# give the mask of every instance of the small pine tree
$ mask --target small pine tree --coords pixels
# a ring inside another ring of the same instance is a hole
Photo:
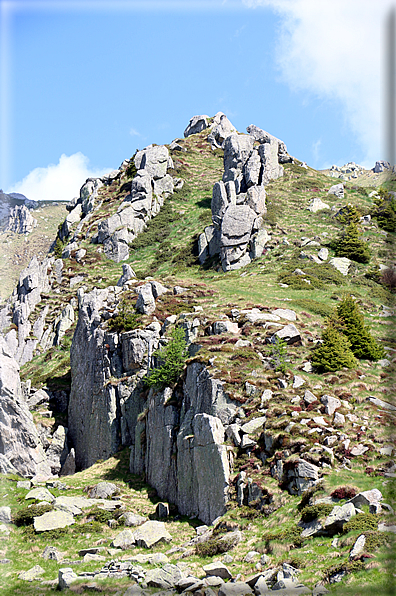
[[[371,335],[364,323],[364,318],[355,301],[351,296],[345,296],[337,308],[337,313],[340,323],[340,329],[347,337],[351,345],[351,349],[355,356],[362,359],[366,359],[376,361],[385,356],[384,350]]]
[[[285,374],[287,370],[286,360],[285,360],[287,353],[287,342],[281,339],[277,339],[274,344],[270,344],[270,356],[275,367],[275,371]]]
[[[323,342],[320,346],[316,348],[311,360],[312,364],[319,372],[338,371],[345,367],[350,368],[356,367],[357,362],[351,350],[349,341],[343,334],[338,331],[331,322],[323,333],[322,338]]]
[[[164,388],[172,385],[176,383],[183,369],[188,353],[184,330],[181,328],[175,328],[171,334],[171,340],[164,348],[157,350],[154,354],[162,364],[159,367],[154,369],[146,378],[146,382],[149,387],[154,387]]]
[[[361,236],[356,223],[352,221],[347,227],[338,240],[334,244],[334,249],[337,257],[346,257],[354,261],[361,263],[368,263],[370,259],[370,252],[368,244],[365,241],[361,240]]]
[[[59,236],[57,236],[53,250],[55,258],[62,258],[63,247],[64,245]]]
[[[374,199],[374,206],[371,212],[371,214],[377,221],[379,227],[389,232],[396,232],[396,200],[395,196],[391,194],[383,188],[379,189],[379,196]]]

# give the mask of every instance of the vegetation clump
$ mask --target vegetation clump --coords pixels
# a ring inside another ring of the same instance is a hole
[[[42,515],[47,512],[52,511],[53,507],[47,503],[43,505],[33,505],[24,507],[14,514],[13,519],[14,524],[19,527],[33,524],[34,518]]]
[[[343,534],[353,531],[363,532],[370,531],[376,531],[378,528],[378,518],[376,515],[368,513],[359,513],[352,517],[351,520],[344,524],[343,529]]]
[[[304,523],[308,523],[322,517],[326,517],[330,514],[334,507],[334,505],[330,504],[322,503],[318,504],[304,507],[301,512],[301,519]]]
[[[390,193],[383,189],[379,189],[379,196],[374,199],[375,206],[373,208],[371,213],[372,217],[376,219],[379,227],[388,232],[396,232],[396,198]]]
[[[146,384],[150,387],[157,387],[161,389],[176,383],[183,369],[188,353],[184,330],[181,328],[175,328],[171,334],[171,339],[165,347],[155,352],[154,355],[161,364],[158,368],[153,369],[146,378]]]
[[[369,247],[365,241],[361,239],[361,235],[356,223],[352,222],[346,228],[339,237],[333,244],[333,248],[337,257],[345,257],[360,263],[369,263],[371,255]]]
[[[140,319],[140,315],[137,313],[123,300],[120,304],[118,313],[108,321],[108,326],[111,331],[117,331],[117,332],[133,330],[139,328],[141,324]]]
[[[352,351],[355,356],[361,359],[366,359],[376,361],[384,357],[385,355],[384,349],[379,345],[371,335],[364,323],[364,318],[360,311],[356,302],[351,296],[346,296],[342,301],[337,308],[337,315],[341,323],[340,329],[350,342]]]
[[[330,496],[341,500],[346,499],[348,500],[354,497],[357,493],[356,489],[352,487],[348,486],[342,486],[337,488],[332,492]]]
[[[340,370],[345,367],[350,369],[356,367],[357,362],[351,349],[351,344],[346,336],[338,331],[332,322],[327,327],[323,333],[321,345],[315,349],[311,361],[313,366],[320,372],[334,372]]]

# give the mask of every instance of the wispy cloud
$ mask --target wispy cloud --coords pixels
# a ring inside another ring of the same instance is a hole
[[[89,167],[89,160],[81,151],[69,156],[62,154],[59,160],[58,164],[51,164],[46,167],[38,167],[31,171],[24,179],[17,183],[11,188],[7,189],[7,192],[18,192],[24,194],[27,198],[37,201],[47,200],[45,201],[56,200],[69,201],[74,197],[79,195],[79,190],[87,178],[92,177],[99,177],[110,171],[111,168],[97,170]]]
[[[383,156],[383,143],[380,136],[383,129],[383,92],[384,38],[386,17],[396,0],[377,0],[374,7],[372,0],[304,0],[242,0],[248,8],[267,7],[275,11],[282,17],[276,52],[277,60],[283,78],[294,91],[308,91],[316,96],[330,98],[341,104],[343,117],[363,149],[366,164],[372,163]]]
[[[136,136],[140,137],[141,136],[141,132],[140,134],[135,128],[130,128],[129,134],[132,136]]]
[[[312,154],[315,165],[316,165],[319,160],[320,151],[321,143],[322,143],[321,139],[318,139],[318,140],[312,143]]]

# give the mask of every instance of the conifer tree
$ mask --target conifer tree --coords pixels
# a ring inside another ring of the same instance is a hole
[[[368,244],[365,241],[361,240],[361,235],[355,222],[351,221],[340,237],[335,243],[334,248],[337,257],[346,257],[354,261],[361,263],[368,263],[370,259],[370,252]]]
[[[181,328],[175,328],[171,334],[171,341],[162,349],[158,350],[153,354],[157,357],[161,364],[159,367],[154,369],[146,378],[147,386],[163,388],[173,385],[178,379],[182,371],[188,354],[184,330]]]
[[[343,368],[353,368],[358,364],[351,350],[349,341],[346,336],[339,332],[331,322],[323,333],[322,339],[323,343],[316,349],[311,360],[313,366],[320,372],[337,371]]]
[[[342,301],[337,308],[337,315],[341,325],[340,329],[346,336],[350,342],[352,351],[356,357],[376,361],[385,356],[384,350],[371,335],[364,323],[364,318],[355,301],[351,296],[346,296]]]

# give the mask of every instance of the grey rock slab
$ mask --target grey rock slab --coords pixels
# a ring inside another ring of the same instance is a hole
[[[299,375],[295,375],[293,379],[293,383],[292,387],[295,389],[301,387],[304,383],[305,385],[305,380],[300,376]]]
[[[241,245],[249,241],[253,225],[256,215],[254,211],[247,205],[229,205],[224,214],[221,227],[221,246],[226,247]]]
[[[0,507],[0,523],[4,524],[8,524],[11,523],[11,508],[8,506],[4,506]]]
[[[333,415],[336,410],[337,409],[341,407],[341,401],[337,398],[328,395],[324,395],[320,398],[321,403],[325,405],[325,410],[326,414],[331,415],[329,416]]]
[[[175,565],[171,564],[166,564],[160,569],[153,569],[146,572],[145,582],[148,586],[163,589],[167,589],[175,587],[178,581],[182,578],[183,574],[179,567]]]
[[[203,570],[207,576],[215,576],[220,577],[223,579],[231,579],[232,575],[228,569],[224,564],[219,561],[215,561],[207,565],[203,566]]]
[[[343,525],[349,521],[356,513],[356,509],[352,503],[347,503],[341,507],[336,505],[324,522],[324,529],[328,532],[332,534],[338,533],[342,529]]]
[[[307,523],[301,522],[300,521],[298,525],[303,528],[301,535],[304,538],[317,535],[323,530],[323,527],[321,523],[317,520],[313,520],[313,521]]]
[[[369,449],[367,446],[360,444],[353,447],[350,452],[352,456],[360,456],[364,454]]]
[[[311,212],[315,213],[321,210],[330,209],[330,206],[322,201],[320,198],[313,198],[309,204],[307,208]]]
[[[384,523],[380,523],[378,526],[378,531],[396,533],[396,525],[388,525]]]
[[[266,418],[267,417],[264,416],[256,418],[241,426],[242,433],[243,432],[247,434],[253,433],[262,428],[265,422],[266,422]]]
[[[146,592],[144,592],[142,588],[137,584],[134,584],[127,589],[126,592],[124,592],[123,596],[145,596]],[[121,594],[118,591],[117,594]]]
[[[124,522],[125,527],[135,527],[140,526],[147,521],[148,521],[148,518],[134,513],[132,512],[125,512],[121,517]]]
[[[186,138],[192,134],[196,134],[205,130],[209,126],[208,122],[209,118],[207,115],[196,115],[190,119],[189,123],[184,132],[184,137]]]
[[[169,563],[169,559],[165,554],[161,553],[155,553],[151,554],[138,554],[133,556],[128,560],[142,564],[148,563],[152,565],[163,565]]]
[[[72,568],[62,568],[58,570],[58,589],[62,591],[62,590],[69,589],[71,584],[79,578]]]
[[[271,312],[271,313],[281,318],[286,319],[290,321],[296,321],[297,317],[296,312],[290,309],[276,309],[272,311]]]
[[[58,562],[62,561],[64,557],[64,553],[63,553],[53,546],[46,546],[41,556],[46,560],[54,560]]]
[[[136,541],[134,534],[131,530],[127,529],[121,532],[115,537],[111,543],[111,546],[115,548],[120,548],[124,551],[134,545]]]
[[[92,499],[93,498],[107,499],[109,497],[115,495],[119,493],[119,489],[115,484],[108,482],[100,482],[91,489],[88,493],[88,497]]]
[[[344,198],[344,186],[341,182],[340,184],[334,185],[329,189],[328,193],[329,195],[333,195],[340,199]]]
[[[22,480],[17,482],[17,488],[19,489],[30,490],[32,484],[30,480]]]
[[[256,583],[254,585],[254,593],[258,596],[263,596],[269,593],[269,588],[264,578],[265,577],[260,576]]]
[[[218,596],[246,596],[254,593],[251,587],[247,583],[238,581],[234,583],[227,582],[221,585],[219,589]]]
[[[21,580],[28,581],[32,581],[35,579],[39,578],[45,571],[40,565],[36,565],[30,569],[26,571],[23,571],[19,573],[18,578]]]
[[[364,505],[368,506],[374,503],[379,503],[383,498],[381,491],[377,489],[372,489],[370,490],[361,492],[356,495],[351,499],[347,502],[354,504],[353,505],[360,508]]]
[[[110,501],[103,499],[96,499],[84,497],[76,496],[61,496],[54,499],[53,506],[56,508],[63,505],[68,506],[72,506],[76,507],[80,509],[84,509],[91,508],[96,505],[104,509],[112,511],[119,508],[121,504],[116,501]]]
[[[122,274],[120,278],[117,283],[117,287],[122,287],[125,283],[131,279],[137,278],[135,273],[129,264],[123,264],[122,267]]]
[[[300,332],[298,330],[293,324],[289,324],[284,327],[276,332],[270,339],[271,343],[276,343],[280,338],[288,344],[292,344],[297,342],[301,340]]]
[[[349,556],[351,559],[356,556],[363,552],[365,546],[366,540],[366,538],[364,534],[363,534],[358,537],[353,546],[353,547],[350,552]]]
[[[46,487],[38,487],[29,491],[27,495],[25,496],[25,500],[35,499],[39,501],[45,501],[51,503],[55,502],[55,498]]]
[[[322,261],[326,261],[328,258],[329,252],[327,248],[324,247],[319,250],[317,255],[320,260]]]
[[[351,260],[345,257],[332,257],[329,261],[330,264],[341,273],[345,276],[348,274],[349,267],[351,263]]]
[[[368,401],[369,401],[375,405],[383,409],[392,411],[396,411],[396,406],[393,405],[380,399],[373,396],[369,396]]]
[[[147,283],[138,288],[138,298],[136,304],[136,310],[141,313],[147,315],[152,314],[155,310],[155,301],[152,289],[151,283]]]
[[[71,513],[59,510],[55,510],[43,514],[43,515],[34,518],[34,529],[38,532],[42,532],[66,527],[74,524],[75,522],[73,515]]]
[[[146,548],[150,548],[156,544],[163,542],[168,543],[172,541],[172,537],[168,531],[167,531],[163,522],[153,521],[147,521],[134,532],[134,537],[137,545]]]

